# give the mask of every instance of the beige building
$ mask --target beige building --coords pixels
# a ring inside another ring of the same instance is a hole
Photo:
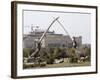
[[[71,38],[67,35],[59,34],[55,34],[55,32],[54,31],[50,32],[52,31],[48,31],[42,41],[42,47],[72,47],[73,46],[73,42]],[[24,33],[23,40],[23,48],[33,48],[31,47],[35,48],[36,47],[36,43],[40,38],[44,32],[45,31],[37,30],[35,31],[33,31],[26,35]],[[75,39],[79,47],[82,43],[82,37],[75,37]]]
[[[47,34],[49,35],[45,35],[47,36],[43,39],[42,44],[43,47],[72,47],[72,41],[70,37],[69,36],[65,36],[61,34],[51,34],[53,35]]]
[[[75,41],[76,41],[78,47],[82,46],[82,37],[80,35],[79,37],[75,37]]]

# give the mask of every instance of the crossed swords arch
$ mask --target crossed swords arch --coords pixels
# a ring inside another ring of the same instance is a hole
[[[54,19],[47,29],[43,34],[39,40],[38,42],[38,46],[35,51],[36,52],[32,52],[32,53],[29,57],[29,58],[34,56],[35,54],[39,53],[41,46],[41,42],[46,34],[47,32],[53,24],[57,21],[64,30],[66,33],[66,35],[67,33],[70,38],[72,41],[72,39],[68,32],[59,20],[57,20],[61,17],[54,18],[53,16]],[[40,47],[40,48],[39,49],[39,47]]]

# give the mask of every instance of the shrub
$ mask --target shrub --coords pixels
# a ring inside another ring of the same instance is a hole
[[[23,57],[28,57],[31,50],[32,49],[26,48],[24,48],[23,51]]]
[[[77,63],[78,59],[78,58],[71,57],[70,62],[73,63]]]
[[[47,64],[53,64],[54,63],[54,59],[52,58],[48,58],[47,60]]]

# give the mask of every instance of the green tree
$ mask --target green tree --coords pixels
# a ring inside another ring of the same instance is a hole
[[[69,61],[73,63],[77,62],[77,61],[79,57],[79,56],[76,52],[77,49],[73,48],[69,48],[68,50],[70,58],[71,58],[71,61]]]
[[[54,58],[59,58],[60,56],[60,52],[61,52],[60,48],[54,48],[54,54],[53,52]]]
[[[31,50],[32,49],[26,48],[24,48],[23,51],[23,57],[28,57]]]
[[[91,48],[85,48],[84,52],[85,50],[85,56],[89,57],[87,59],[89,62],[91,59]]]

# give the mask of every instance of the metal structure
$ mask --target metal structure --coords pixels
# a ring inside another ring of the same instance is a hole
[[[60,18],[58,17],[56,18],[54,18],[54,19],[47,29],[43,34],[39,40],[36,44],[37,46],[36,45],[36,50],[34,52],[32,48],[30,55],[31,54],[29,57],[29,58],[34,57],[35,57],[35,54],[36,56],[39,52],[41,48],[41,44],[43,43],[41,43],[47,32],[54,23],[55,22],[57,21],[64,30],[66,33],[66,35],[67,33],[70,38],[72,41],[72,39],[68,32],[67,31],[58,19]],[[74,43],[75,45],[77,44],[75,43]]]
[[[33,57],[37,54],[38,54],[41,48],[41,44],[43,43],[41,43],[47,32],[54,23],[55,21],[59,19],[59,17],[58,17],[54,19],[47,29],[43,34],[37,43],[36,50],[34,51],[35,52],[31,51],[32,53],[29,57],[29,58],[32,57]]]
[[[73,37],[73,40],[71,37],[68,32],[60,21],[58,19],[56,20],[64,30],[66,33],[67,35],[68,33],[68,35],[73,42],[73,47],[76,48],[77,46],[77,42],[75,41],[75,37]]]

